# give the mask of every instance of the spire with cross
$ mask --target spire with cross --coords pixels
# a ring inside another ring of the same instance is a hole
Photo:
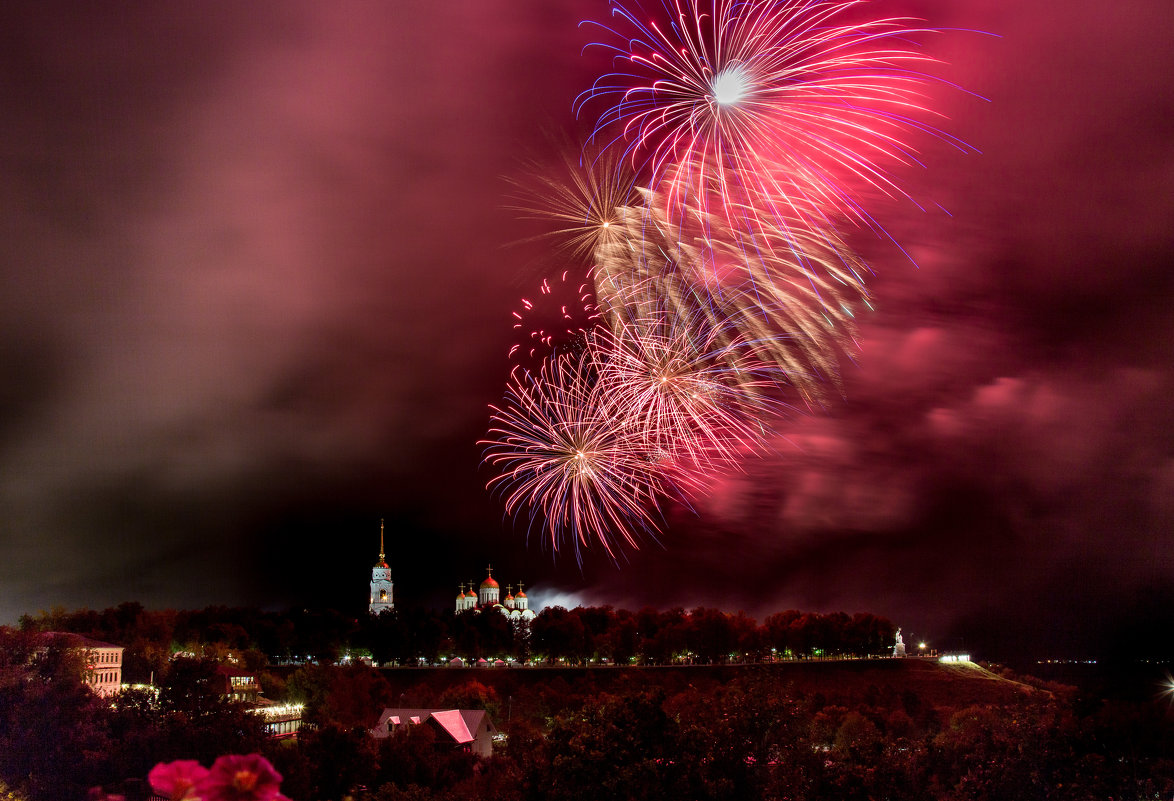
[[[376,614],[394,608],[393,597],[393,584],[391,580],[391,572],[386,562],[385,545],[385,528],[384,519],[380,520],[380,548],[378,561],[372,570],[372,575],[370,587],[369,612]]]

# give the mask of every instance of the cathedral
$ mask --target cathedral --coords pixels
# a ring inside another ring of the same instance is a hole
[[[475,593],[471,581],[466,592],[464,583],[460,587],[460,591],[456,599],[455,611],[459,613],[470,611],[478,612],[482,610],[496,609],[513,621],[518,620],[530,621],[537,615],[529,607],[529,601],[519,582],[517,595],[513,594],[508,586],[505,600],[500,600],[500,585],[492,576],[492,567],[488,567],[487,578],[480,583],[479,591]]]
[[[519,582],[517,594],[513,594],[509,586],[504,600],[500,599],[500,584],[492,577],[492,567],[488,567],[487,578],[480,583],[478,593],[473,590],[474,582],[470,582],[468,591],[463,583],[456,599],[455,612],[460,613],[471,611],[477,613],[483,610],[498,610],[512,621],[529,621],[537,616],[529,607],[529,600],[523,590],[523,585]],[[394,609],[393,588],[390,568],[386,561],[384,549],[384,523],[381,519],[380,530],[380,552],[371,574],[369,601],[369,612],[375,614]]]

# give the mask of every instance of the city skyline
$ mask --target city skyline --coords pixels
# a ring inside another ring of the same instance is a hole
[[[925,18],[924,51],[944,62],[927,105],[943,116],[933,124],[980,151],[966,154],[929,135],[915,141],[921,163],[893,169],[912,200],[865,197],[866,209],[906,252],[865,229],[850,230],[851,243],[868,261],[872,311],[859,319],[859,350],[825,405],[780,419],[768,453],[711,478],[689,507],[669,505],[661,537],[612,561],[599,549],[553,554],[503,511],[480,446],[509,371],[510,312],[563,262],[512,208],[513,180],[529,169],[554,171],[590,127],[571,107],[606,63],[579,21],[606,19],[607,2],[462,2],[441,12],[424,4],[333,9],[309,2],[174,8],[19,4],[0,10],[0,164],[5,252],[0,266],[0,625],[52,606],[324,605],[363,608],[383,517],[395,592],[446,609],[465,574],[491,563],[547,603],[718,607],[760,616],[787,608],[877,613],[926,636],[1066,656],[1107,648],[1134,631],[1162,630],[1174,613],[1173,245],[1174,155],[1169,134],[1174,57],[1164,42],[1174,11],[1158,0],[1105,4],[877,1],[877,13]]]

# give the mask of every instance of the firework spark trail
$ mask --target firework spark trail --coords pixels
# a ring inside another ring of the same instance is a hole
[[[526,177],[513,182],[519,191],[513,206],[524,217],[553,223],[557,227],[531,239],[538,240],[554,239],[559,249],[578,262],[589,265],[597,249],[613,243],[620,234],[621,210],[641,202],[635,183],[635,179],[624,163],[613,155],[584,152],[580,154],[564,155],[560,169],[554,173],[536,164],[531,166]]]
[[[867,302],[862,275],[866,266],[832,230],[804,231],[802,235],[763,231],[753,237],[724,225],[723,221],[703,218],[693,224],[692,231],[672,227],[656,210],[660,207],[653,200],[645,210],[631,210],[623,219],[628,233],[596,252],[596,302],[615,330],[627,317],[651,317],[659,307],[711,328],[715,342],[731,335],[756,343],[757,357],[774,362],[780,382],[794,385],[809,403],[822,398],[825,379],[838,386],[840,356],[848,356],[856,331],[854,307]]]
[[[513,336],[507,355],[512,364],[525,370],[538,371],[546,360],[556,355],[581,351],[585,346],[586,339],[601,317],[594,301],[594,280],[590,271],[580,275],[566,269],[558,278],[542,280],[535,293],[521,299],[518,308],[511,312]]]
[[[758,357],[759,344],[746,339],[741,333],[714,327],[698,311],[683,313],[663,306],[651,315],[625,322],[614,331],[600,329],[592,344],[601,355],[600,383],[611,404],[628,418],[646,448],[665,455],[663,459],[686,465],[685,476],[733,466],[749,452],[761,450],[766,432],[759,420],[782,410],[776,391],[781,382],[777,366]]]
[[[754,203],[755,215],[742,221],[767,228],[785,226],[794,218],[822,226],[841,216],[871,226],[853,183],[902,196],[883,165],[916,161],[915,151],[903,141],[909,131],[928,131],[964,149],[964,145],[920,120],[928,115],[922,89],[932,80],[922,70],[938,61],[912,48],[909,37],[933,32],[902,18],[853,21],[850,13],[868,0],[670,0],[642,5],[612,0],[613,27],[598,25],[608,40],[596,44],[612,51],[622,68],[600,78],[575,101],[577,114],[598,102],[604,104],[593,137],[606,145],[620,144],[635,169],[643,168],[647,185],[659,188],[669,219],[679,218],[687,207],[703,201],[705,213],[725,213],[733,225],[738,222],[729,210]]]
[[[489,483],[504,492],[506,513],[519,517],[526,510],[532,527],[542,525],[554,551],[569,540],[580,559],[580,549],[597,541],[614,560],[619,543],[638,548],[639,539],[657,536],[660,502],[670,491],[653,461],[655,457],[634,427],[601,395],[596,358],[590,348],[579,355],[562,355],[549,360],[538,375],[517,368],[512,372],[503,405],[493,408],[485,461],[504,470]]]

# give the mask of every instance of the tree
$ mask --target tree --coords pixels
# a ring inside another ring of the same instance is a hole
[[[317,720],[346,728],[356,727],[367,729],[375,726],[382,709],[392,704],[393,694],[390,684],[378,670],[362,664],[353,664],[345,667],[329,669],[328,688],[316,716]]]
[[[693,610],[688,616],[686,632],[686,644],[700,662],[708,664],[725,662],[736,647],[736,634],[728,616],[718,609],[700,607]]]
[[[0,779],[32,801],[56,801],[60,799],[83,797],[87,788],[103,782],[110,740],[105,713],[107,703],[95,695],[82,681],[85,665],[84,652],[57,644],[42,648],[31,634],[0,629]]]
[[[583,659],[585,647],[585,629],[580,618],[568,612],[564,607],[555,606],[544,608],[531,623],[532,646],[535,652],[551,661],[567,660],[576,661]]]
[[[379,666],[395,661],[405,661],[408,657],[404,647],[407,638],[404,624],[397,609],[393,609],[376,614],[368,614],[360,620],[360,628],[358,634],[358,642],[370,651],[374,665]]]
[[[303,704],[303,721],[312,725],[327,721],[324,716],[327,696],[331,683],[331,674],[329,668],[319,665],[306,665],[293,672],[288,679],[286,687],[287,697],[293,702]]]
[[[172,661],[162,683],[160,695],[161,706],[164,711],[170,713],[181,713],[193,718],[202,717],[222,710],[226,704],[224,697],[224,678],[218,674],[218,663],[212,659],[180,657]]]
[[[680,798],[678,778],[683,767],[676,761],[675,746],[677,732],[675,723],[666,716],[662,708],[663,695],[659,690],[620,697],[607,697],[587,706],[577,714],[559,718],[547,739],[548,756],[538,783],[550,801],[596,801],[601,798],[628,798],[649,801]]]
[[[110,735],[111,749],[108,756],[109,776],[118,778],[144,777],[155,764],[163,759],[162,749],[164,744],[161,736],[163,715],[157,698],[153,690],[132,688],[121,691],[116,702],[106,713]]]
[[[453,613],[453,618],[450,624],[450,631],[456,653],[470,660],[476,660],[481,658],[492,659],[510,655],[513,650],[514,629],[508,618],[495,610],[485,610],[478,613],[474,612]]]
[[[795,652],[795,644],[792,638],[792,627],[795,621],[799,618],[801,613],[796,610],[787,610],[787,611],[775,613],[767,617],[764,622],[764,626],[769,646],[775,649],[777,655],[781,657]]]
[[[471,680],[455,685],[447,689],[439,696],[437,705],[442,708],[471,709],[484,709],[492,720],[497,721],[501,719],[501,704],[499,695],[495,689],[475,680]]]
[[[309,763],[314,791],[310,797],[324,801],[341,801],[356,785],[369,785],[375,780],[377,744],[365,729],[345,727],[331,724],[305,734],[303,752]]]
[[[173,661],[160,690],[160,707],[162,714],[159,724],[160,760],[195,759],[209,765],[217,756],[234,753],[244,754],[258,752],[268,738],[263,719],[240,704],[226,701],[224,677],[217,672],[218,664],[210,659],[179,658]]]
[[[653,627],[655,633],[651,637],[645,635],[642,645],[642,654],[644,662],[654,664],[667,664],[672,662],[675,657],[686,652],[688,648],[689,626],[684,610],[680,606],[661,613]]]
[[[606,655],[617,665],[624,665],[629,664],[639,651],[639,634],[637,621],[631,612],[621,611],[617,613],[615,623],[609,630],[602,647]]]
[[[438,738],[435,728],[426,724],[408,726],[379,741],[377,762],[379,769],[373,783],[380,787],[390,783],[402,789],[414,786],[426,787],[445,798],[452,797],[447,791],[456,784],[472,776],[475,766],[480,764],[479,758]]]

